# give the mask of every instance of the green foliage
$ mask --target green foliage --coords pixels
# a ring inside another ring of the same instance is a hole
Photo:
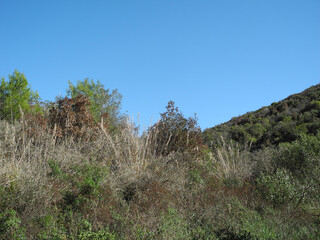
[[[52,160],[51,159],[48,163],[51,170],[51,171],[50,175],[53,176],[63,176],[63,173],[58,163]]]
[[[21,223],[20,219],[16,217],[16,212],[13,210],[7,210],[4,212],[0,213],[0,239],[8,239],[21,240],[26,239],[25,234],[25,229],[21,228],[20,223]]]
[[[116,236],[107,229],[101,229],[98,231],[92,231],[92,227],[91,223],[87,221],[83,221],[82,223],[83,227],[82,232],[81,230],[77,238],[77,239],[82,240],[115,240],[117,239]]]
[[[101,183],[108,175],[108,167],[98,167],[92,164],[87,164],[79,166],[73,166],[71,170],[75,173],[71,175],[69,174],[61,173],[63,177],[59,179],[71,186],[63,192],[62,207],[63,211],[81,211],[95,204],[101,196]]]
[[[95,121],[100,121],[101,115],[108,114],[108,119],[111,123],[111,127],[115,127],[123,117],[120,113],[121,106],[122,96],[116,89],[111,91],[109,89],[105,89],[103,85],[98,81],[95,83],[92,79],[91,81],[87,78],[82,81],[78,81],[76,85],[73,85],[69,80],[69,87],[67,91],[68,96],[73,98],[79,95],[83,95],[89,98],[91,104],[90,108]]]
[[[232,127],[231,128],[231,132],[230,130],[231,138],[234,140],[241,143],[242,144],[248,143],[250,141],[251,137],[251,136],[246,130],[244,127],[238,126],[237,125]]]
[[[115,235],[111,233],[106,230],[100,230],[96,232],[88,231],[81,232],[79,236],[78,237],[79,240],[111,240],[115,240],[117,239]]]
[[[37,239],[42,240],[61,240],[66,239],[66,235],[65,230],[61,224],[59,225],[57,221],[58,220],[54,217],[50,215],[40,217],[36,218],[35,223],[41,230],[39,234],[38,232]]]
[[[186,221],[180,216],[176,209],[172,208],[168,208],[168,210],[167,214],[163,215],[159,229],[160,234],[163,240],[164,239],[175,239],[180,240],[178,239],[184,240],[191,239],[190,237],[190,233],[188,229],[188,225]]]
[[[195,183],[198,184],[204,184],[204,181],[201,175],[201,171],[198,169],[194,169],[189,172],[190,180]]]
[[[291,171],[294,175],[300,179],[306,178],[312,174],[312,172],[319,169],[320,144],[320,133],[316,136],[310,136],[302,134],[299,139],[291,143],[285,143],[280,145],[279,152],[275,157],[275,163],[278,167],[282,167],[287,169]]]
[[[188,226],[190,238],[193,240],[199,239],[200,240],[219,240],[219,239],[216,234],[216,227],[207,221],[198,217],[196,217],[196,214],[192,214],[192,215],[188,220]]]
[[[301,133],[316,135],[320,128],[319,120],[320,116],[320,84],[307,89],[301,93],[293,95],[279,102],[274,103],[267,107],[264,107],[256,111],[248,113],[238,117],[234,117],[229,121],[204,131],[204,138],[205,142],[208,146],[213,148],[220,145],[217,139],[221,136],[227,141],[235,141],[243,145],[252,144],[252,150],[257,150],[266,147],[273,146],[277,146],[281,143],[295,141]]]
[[[279,149],[279,153],[274,157],[276,166],[286,169],[294,176],[298,183],[300,187],[300,201],[304,201],[319,202],[320,186],[320,132],[317,136],[300,135],[299,139],[291,143],[285,143],[280,145]]]
[[[11,75],[9,75],[9,80],[7,81],[2,77],[0,88],[0,118],[7,120],[12,122],[20,118],[22,113],[41,112],[40,107],[38,103],[39,97],[37,92],[33,92],[24,74],[19,72],[17,70]]]
[[[107,173],[105,169],[97,168],[92,168],[90,167],[86,169],[84,173],[84,179],[80,186],[80,193],[84,195],[88,195],[97,193],[99,189],[101,179],[107,175]]]
[[[278,237],[280,239],[288,240],[286,239],[295,240],[302,240],[300,239],[307,240],[316,240],[320,239],[320,231],[319,224],[309,223],[300,223],[296,221],[287,222],[279,226]]]
[[[241,233],[236,233],[234,229],[228,228],[223,228],[225,229],[220,229],[220,230],[216,232],[216,236],[217,235],[219,240],[254,240],[254,238],[250,235],[251,234],[247,232]]]
[[[221,238],[221,231],[219,231],[217,235],[222,239],[244,239],[275,240],[279,240],[278,235],[272,223],[270,223],[265,219],[257,212],[249,209],[242,204],[237,198],[233,198],[229,204],[229,208],[231,211],[232,216],[229,221],[229,227],[222,230],[224,237]]]
[[[90,240],[115,240],[116,238],[114,234],[110,232],[108,228],[102,228],[98,230],[94,231],[91,222],[80,217],[79,220],[77,216],[70,212],[64,215],[64,217],[60,217],[60,220],[55,219],[54,217],[50,215],[37,218],[35,222],[36,222],[37,226],[41,229],[41,232],[37,234],[37,239],[42,240],[62,240],[67,239]],[[68,221],[70,216],[72,221]],[[65,225],[67,228],[66,230]]]
[[[136,234],[136,239],[139,240],[143,240],[156,239],[155,237],[155,233],[150,231],[149,230],[142,227],[138,226]]]
[[[266,200],[270,201],[276,206],[278,206],[289,203],[297,197],[297,193],[298,187],[290,173],[284,169],[278,169],[275,173],[271,175],[267,174],[262,174],[257,180],[257,186],[260,192]]]

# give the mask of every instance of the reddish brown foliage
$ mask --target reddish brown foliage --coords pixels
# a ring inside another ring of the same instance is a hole
[[[150,212],[155,212],[159,214],[167,209],[169,201],[170,202],[172,202],[172,195],[170,191],[161,185],[161,183],[157,182],[152,182],[145,185],[143,190],[140,192],[139,196],[136,197],[134,201],[133,207],[136,212],[141,214],[144,213]]]
[[[55,135],[60,138],[68,137],[72,136],[77,140],[81,139],[86,141],[90,140],[96,136],[99,132],[99,124],[95,121],[89,108],[91,104],[88,98],[82,95],[78,95],[77,97],[73,98],[65,98],[57,101],[57,106],[50,109],[49,120],[49,125],[52,130],[54,130]],[[108,130],[108,120],[104,126]],[[102,118],[106,119],[108,116],[106,113]]]

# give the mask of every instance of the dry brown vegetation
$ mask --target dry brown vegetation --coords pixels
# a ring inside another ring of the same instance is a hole
[[[296,231],[291,239],[308,236],[312,239],[317,239],[317,216],[313,213],[304,211],[304,218],[312,219],[304,223],[291,212],[298,210],[289,204],[281,209],[275,209],[257,193],[256,184],[252,177],[256,175],[255,171],[270,171],[265,167],[256,167],[260,162],[247,151],[240,151],[236,144],[224,143],[213,152],[201,145],[195,122],[186,120],[172,108],[171,125],[166,124],[165,117],[148,132],[141,136],[132,122],[123,123],[116,133],[110,132],[104,122],[95,123],[87,110],[87,99],[81,97],[74,99],[63,99],[53,108],[48,116],[22,116],[21,121],[13,124],[0,120],[0,214],[0,223],[7,227],[0,227],[0,239],[190,239],[289,239],[285,237],[295,225]],[[273,157],[264,153],[264,159]],[[284,220],[281,225],[276,223]]]

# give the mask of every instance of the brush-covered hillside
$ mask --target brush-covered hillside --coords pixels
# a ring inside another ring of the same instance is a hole
[[[186,118],[170,100],[166,109],[160,116],[160,120],[141,135],[136,125],[128,120],[120,111],[121,95],[115,90],[105,89],[101,83],[86,79],[74,85],[70,83],[65,98],[58,98],[53,102],[42,102],[37,93],[32,91],[24,75],[16,70],[7,80],[2,79],[0,87],[0,240],[21,240],[25,239],[46,240],[105,240],[126,239],[147,240],[151,239],[208,240],[320,240],[320,136],[318,132],[319,86],[315,86],[298,95],[294,95],[283,101],[220,126],[205,132],[208,140],[218,143],[212,149],[204,144],[202,133],[195,118]],[[228,139],[240,141],[242,136],[242,143],[255,143],[256,151]],[[217,128],[224,134],[224,139],[217,135]]]
[[[265,107],[253,112],[249,112],[241,116],[233,118],[229,121],[204,131],[204,141],[210,146],[218,143],[219,136],[223,136],[225,140],[233,140],[242,144],[246,144],[251,145],[252,149],[258,149],[285,142],[291,142],[297,139],[300,134],[314,135],[320,130],[320,84],[313,86],[300,93],[292,95],[281,101],[273,103],[269,106]]]

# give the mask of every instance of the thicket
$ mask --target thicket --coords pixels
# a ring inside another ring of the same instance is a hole
[[[19,121],[9,121],[3,117],[0,121],[0,239],[164,239],[320,239],[320,201],[319,197],[320,135],[301,134],[293,141],[254,151],[249,146],[245,147],[238,143],[220,137],[212,148],[204,146],[201,140],[201,132],[195,117],[186,118],[171,101],[158,122],[141,135],[133,122],[121,120],[115,131],[109,127],[111,120],[105,115],[95,119],[92,110],[92,99],[81,94],[71,97],[62,98],[44,107],[41,114],[32,113],[20,115]]]

